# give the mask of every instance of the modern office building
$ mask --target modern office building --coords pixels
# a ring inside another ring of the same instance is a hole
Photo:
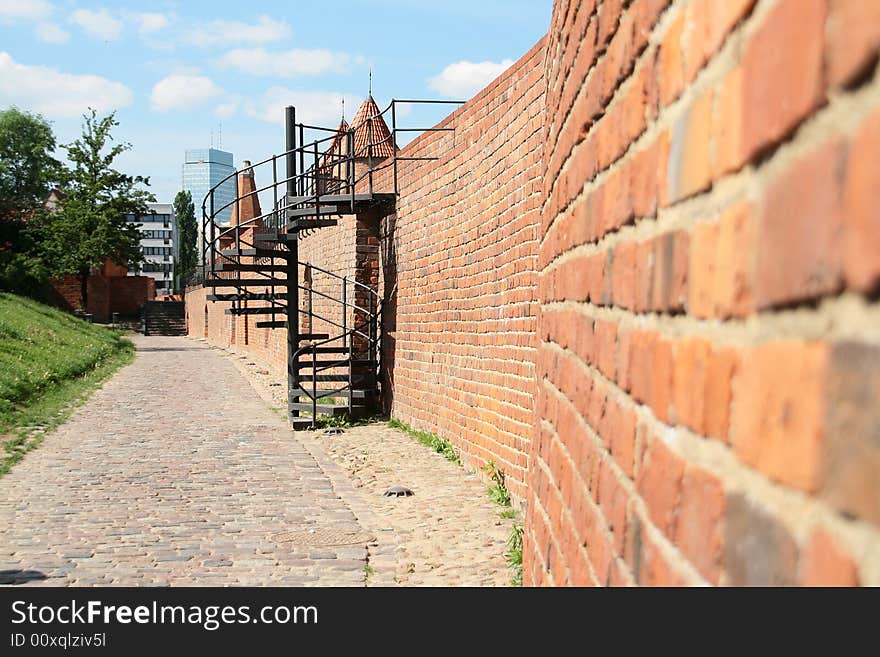
[[[178,260],[178,230],[172,204],[151,203],[147,206],[156,213],[142,216],[127,215],[127,221],[140,224],[141,238],[141,245],[146,261],[129,270],[129,275],[145,275],[155,278],[156,296],[174,293],[175,281],[175,267]]]
[[[202,220],[202,204],[209,190],[235,171],[232,153],[212,148],[206,149],[193,149],[185,151],[185,160],[182,170],[182,189],[190,191],[195,209],[196,220],[199,227],[197,241],[199,258],[203,252],[203,244],[201,232]],[[220,188],[214,197],[215,211],[228,203],[230,206],[220,212],[217,224],[228,224],[231,213],[231,204],[235,197],[236,191],[236,178],[232,175]]]

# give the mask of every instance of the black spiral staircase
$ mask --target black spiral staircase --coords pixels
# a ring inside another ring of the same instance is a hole
[[[288,415],[292,429],[316,428],[320,416],[346,413],[353,418],[369,415],[377,408],[380,391],[379,370],[381,301],[374,283],[358,281],[298,260],[299,240],[313,231],[336,225],[341,216],[368,213],[374,219],[395,212],[399,161],[436,158],[401,158],[396,147],[396,103],[447,101],[393,101],[386,110],[349,127],[344,122],[335,130],[296,122],[294,107],[286,108],[286,151],[250,166],[256,180],[272,180],[271,184],[245,191],[237,190],[234,200],[221,203],[219,190],[243,172],[232,173],[210,190],[203,202],[204,285],[212,290],[207,300],[231,303],[226,314],[258,316],[256,328],[287,329]],[[271,200],[271,209],[239,222],[245,204]],[[390,169],[382,178],[389,189],[376,189],[378,172]],[[228,226],[220,223],[229,211],[236,217]],[[390,111],[393,127],[390,131],[382,116]]]

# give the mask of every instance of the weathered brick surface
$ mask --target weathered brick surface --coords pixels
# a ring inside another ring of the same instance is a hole
[[[851,584],[876,582],[880,541],[877,387],[879,327],[876,292],[880,269],[877,214],[880,86],[876,66],[880,37],[873,3],[839,0],[555,2],[547,41],[544,171],[538,281],[537,422],[540,428],[530,458],[524,577],[529,584]]]

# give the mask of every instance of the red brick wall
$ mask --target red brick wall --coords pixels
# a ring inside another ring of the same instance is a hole
[[[880,4],[855,0],[650,0],[587,2],[556,1],[548,43],[543,205],[539,262],[538,433],[531,462],[524,564],[528,584],[880,584],[880,305],[876,299],[880,277],[880,85],[876,68],[880,29]]]
[[[144,303],[155,298],[155,280],[147,276],[126,276],[126,268],[107,263],[103,270],[89,275],[87,283],[87,312],[93,315],[96,322],[110,322],[113,313],[118,313],[122,316],[136,316]],[[80,309],[81,282],[77,276],[66,276],[53,282],[52,302],[70,312]]]
[[[474,467],[493,459],[507,474],[509,487],[518,497],[524,494],[528,452],[534,426],[536,267],[540,213],[544,44],[543,40],[506,72],[439,125],[456,131],[424,133],[400,153],[407,157],[438,156],[437,161],[401,162],[397,214],[383,222],[382,235],[386,362],[390,380],[387,389],[391,414],[407,424],[445,436],[463,451],[464,461]],[[379,178],[378,189],[393,188],[385,179]]]

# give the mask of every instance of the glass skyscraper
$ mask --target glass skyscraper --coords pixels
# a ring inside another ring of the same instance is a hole
[[[195,209],[195,214],[199,228],[198,239],[198,251],[201,257],[204,247],[201,233],[202,219],[202,205],[210,189],[235,171],[232,153],[212,148],[186,150],[182,176],[183,180],[183,189],[190,191]],[[216,224],[227,224],[230,220],[232,208],[231,203],[236,195],[236,181],[233,175],[215,193],[213,201],[215,211],[227,204],[230,205],[217,214]],[[206,212],[211,211],[206,201]]]

